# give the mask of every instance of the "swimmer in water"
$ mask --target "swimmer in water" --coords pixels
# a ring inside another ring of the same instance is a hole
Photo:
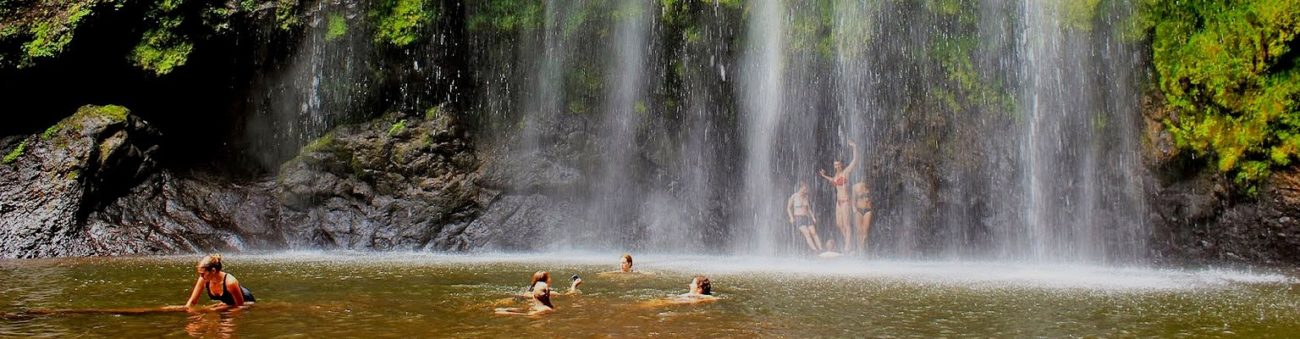
[[[539,271],[534,274],[529,289],[528,297],[532,299],[530,308],[499,308],[495,309],[494,313],[500,315],[522,315],[533,316],[540,315],[552,312],[555,308],[550,299],[551,295],[550,284],[549,285],[550,278],[549,273],[545,271]],[[575,288],[578,281],[575,281]]]
[[[540,282],[544,283],[549,287],[551,284],[551,279],[548,271],[539,271],[534,274],[526,292],[517,295],[517,297],[526,299],[531,298],[536,285]],[[575,273],[571,278],[572,280],[570,288],[566,294],[575,294],[580,293],[579,287],[583,282],[581,278]]]
[[[195,266],[198,277],[191,294],[185,305],[187,309],[197,306],[201,293],[206,289],[208,297],[214,301],[220,301],[222,305],[214,305],[214,308],[236,308],[251,304],[255,301],[255,297],[247,288],[243,287],[235,276],[222,271],[222,256],[218,254],[213,254],[205,257]]]
[[[673,296],[668,298],[650,301],[642,304],[646,307],[652,307],[673,305],[707,303],[716,301],[719,299],[712,294],[711,285],[711,281],[705,275],[695,275],[688,286],[688,292],[683,294]]]
[[[826,245],[824,246],[825,252],[820,253],[818,256],[821,258],[835,258],[839,257],[843,255],[842,253],[836,251],[836,245],[835,240],[831,239],[826,241]]]
[[[836,190],[836,216],[835,220],[836,226],[840,232],[845,252],[849,252],[853,251],[851,233],[851,221],[853,213],[848,184],[849,180],[849,176],[856,166],[858,159],[857,144],[849,140],[848,144],[851,149],[852,159],[846,167],[841,161],[837,160],[833,162],[834,174],[829,177],[823,169],[819,171],[820,176],[827,180]]]
[[[631,274],[639,275],[642,274],[651,274],[647,272],[638,271],[633,269],[633,259],[630,254],[624,253],[620,259],[620,265],[619,270],[598,273],[601,277],[619,276]]]

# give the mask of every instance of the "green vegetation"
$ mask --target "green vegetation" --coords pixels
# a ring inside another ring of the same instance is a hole
[[[228,34],[238,34],[232,25],[272,23],[285,31],[297,28],[302,14],[300,0],[245,0],[228,4],[223,1],[158,0],[154,1],[66,0],[2,0],[0,4],[0,46],[0,67],[32,67],[44,60],[57,57],[71,44],[78,41],[75,37],[78,30],[92,21],[138,22],[134,27],[119,27],[125,32],[140,32],[139,39],[126,57],[136,66],[159,75],[164,75],[185,64],[197,41]],[[260,13],[274,8],[274,16]],[[138,17],[124,18],[125,14]],[[134,38],[127,34],[124,39]]]
[[[334,41],[346,35],[348,30],[347,24],[343,16],[338,14],[332,14],[328,16],[327,31],[325,37],[327,41]]]
[[[27,140],[23,140],[20,144],[8,153],[3,157],[3,163],[7,165],[15,162],[25,151],[27,144]]]
[[[41,140],[49,140],[62,129],[62,124],[57,124],[52,125],[45,130],[41,135]]]
[[[328,150],[334,143],[334,136],[333,132],[330,132],[325,134],[325,135],[314,140],[303,148],[300,153],[304,154],[307,153],[314,153]]]
[[[21,52],[16,54],[10,51],[0,51],[0,66],[8,66],[29,67],[40,59],[55,57],[72,41],[74,31],[89,17],[95,13],[95,9],[103,0],[7,0],[0,3],[0,21],[0,43],[17,43],[20,47]]]
[[[387,132],[388,136],[392,137],[397,135],[405,131],[407,127],[407,123],[406,119],[402,119],[397,122],[391,125]]]
[[[1164,120],[1179,148],[1212,158],[1218,170],[1231,174],[1250,191],[1275,168],[1290,165],[1300,151],[1300,50],[1300,1],[1291,0],[1187,1],[1176,2],[1147,0],[1144,4],[1145,17],[1141,21],[1150,32],[1154,67],[1158,76],[1158,85],[1169,105],[1176,110]]]
[[[174,32],[181,23],[181,18],[166,18],[159,27],[145,33],[141,41],[132,52],[131,58],[135,65],[146,70],[152,71],[157,75],[166,75],[176,68],[185,64],[194,45]]]
[[[385,42],[398,47],[405,47],[421,37],[421,30],[432,22],[437,15],[434,5],[425,0],[384,0],[378,2],[377,8],[371,12],[371,16],[376,22],[376,41]]]
[[[441,106],[430,106],[426,111],[424,117],[426,121],[430,121],[436,119],[441,113]]]
[[[76,115],[83,116],[95,116],[107,118],[114,122],[124,122],[130,110],[122,106],[114,105],[106,105],[102,106],[92,105],[86,105],[79,109]]]
[[[1070,0],[1061,2],[1062,7],[1061,9],[1062,24],[1067,28],[1083,31],[1091,31],[1093,28],[1093,23],[1099,13],[1098,11],[1102,0]]]
[[[468,28],[473,31],[494,30],[504,32],[513,32],[523,30],[533,30],[541,28],[545,20],[543,2],[531,0],[486,0],[476,2],[471,8],[471,14],[467,21]]]

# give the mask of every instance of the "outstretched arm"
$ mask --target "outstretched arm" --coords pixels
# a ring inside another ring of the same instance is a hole
[[[844,173],[851,173],[855,167],[858,161],[859,156],[856,143],[850,140],[848,143],[851,149],[852,157],[850,163],[844,168]]]
[[[834,178],[831,177],[827,175],[826,174],[824,169],[820,169],[818,173],[819,175],[820,176],[829,182],[834,182]]]
[[[191,294],[187,300],[185,307],[188,308],[194,306],[198,301],[204,282],[202,278],[198,278],[194,286]]]

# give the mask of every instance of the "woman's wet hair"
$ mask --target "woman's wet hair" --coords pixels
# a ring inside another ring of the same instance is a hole
[[[697,287],[701,290],[701,294],[707,295],[711,295],[711,283],[709,279],[703,275],[698,275],[694,277]]]
[[[537,271],[532,277],[532,279],[529,285],[529,291],[533,291],[534,286],[539,282],[546,282],[549,284],[550,279],[549,272],[545,271]]]
[[[222,270],[222,256],[219,254],[210,254],[199,261],[198,265],[196,267],[204,270],[205,271],[218,271]]]
[[[633,260],[631,255],[627,253],[626,253],[622,255],[622,260],[627,262],[630,266],[633,262]]]

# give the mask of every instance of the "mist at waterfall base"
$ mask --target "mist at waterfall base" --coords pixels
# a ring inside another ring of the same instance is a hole
[[[502,145],[497,162],[520,162],[512,192],[543,195],[568,217],[535,240],[545,250],[594,249],[769,255],[807,253],[785,216],[784,202],[802,180],[809,183],[822,237],[835,240],[833,188],[815,174],[836,159],[849,163],[848,141],[858,143],[861,159],[850,180],[867,182],[875,207],[868,254],[888,258],[955,258],[1132,264],[1146,261],[1146,217],[1138,136],[1141,49],[1122,37],[1134,10],[1124,1],[1080,9],[1066,1],[983,1],[972,10],[918,2],[802,1],[698,2],[685,12],[641,2],[546,1],[542,26],[507,38],[470,33],[483,65],[476,75],[483,144]],[[562,179],[538,179],[538,172]]]

